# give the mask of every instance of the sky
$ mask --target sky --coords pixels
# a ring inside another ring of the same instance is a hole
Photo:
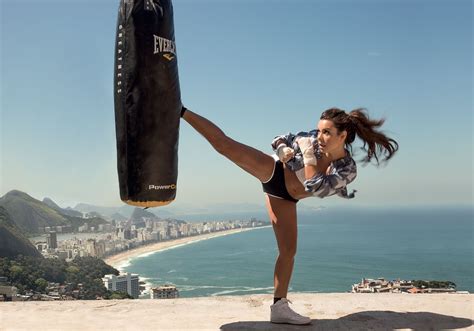
[[[184,105],[215,123],[234,139],[271,154],[270,142],[276,135],[316,128],[320,113],[331,106],[349,110],[364,106],[373,118],[385,117],[384,132],[399,143],[400,150],[385,167],[358,166],[358,178],[348,187],[358,191],[355,199],[348,200],[335,197],[304,199],[301,204],[312,207],[449,206],[472,205],[473,166],[472,69],[472,2],[468,0],[362,0],[358,1],[340,0],[173,0],[174,19],[181,94]],[[15,188],[40,199],[48,196],[65,208],[80,202],[105,206],[120,206],[117,169],[113,89],[115,33],[119,0],[0,0],[1,8],[1,161],[0,196]],[[264,201],[260,183],[212,149],[208,143],[183,120],[180,129],[177,196],[171,205],[180,208],[221,204],[263,205]]]

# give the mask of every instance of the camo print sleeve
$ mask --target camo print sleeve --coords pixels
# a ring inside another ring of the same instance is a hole
[[[293,142],[295,141],[295,135],[291,133],[287,133],[289,134],[276,136],[273,140],[271,144],[273,151],[277,152],[276,151],[276,150],[279,144],[284,143],[286,146],[291,147],[293,146]]]
[[[301,131],[295,134],[289,133],[285,135],[280,135],[275,137],[272,142],[271,145],[275,152],[277,148],[280,143],[284,143],[287,146],[293,148],[296,152],[299,151],[299,147],[296,141],[298,137],[311,137],[312,139],[313,145],[317,146],[317,131],[315,130],[308,131],[310,132]]]
[[[301,131],[295,134],[290,133],[283,135],[276,136],[273,140],[271,144],[273,150],[275,153],[279,144],[283,143],[287,146],[293,148],[295,152],[294,158],[288,161],[286,165],[290,170],[295,171],[304,168],[303,156],[296,140],[300,137],[310,137],[314,147],[315,153],[317,159],[321,158],[319,147],[317,141],[317,131],[315,130],[308,131],[310,132]]]
[[[317,197],[322,198],[336,194],[341,197],[346,198],[354,198],[355,189],[352,193],[348,194],[346,186],[356,178],[357,172],[355,161],[352,158],[348,157],[337,162],[331,169],[331,174],[318,174],[304,182],[305,191],[312,193],[312,195]]]

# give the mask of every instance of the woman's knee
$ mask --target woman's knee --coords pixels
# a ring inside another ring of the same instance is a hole
[[[296,243],[295,245],[291,245],[287,246],[279,247],[279,257],[288,260],[292,260],[296,256],[297,250]]]

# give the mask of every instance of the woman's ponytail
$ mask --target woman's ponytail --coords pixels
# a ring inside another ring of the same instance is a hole
[[[369,163],[374,157],[378,165],[379,163],[379,156],[385,155],[384,161],[388,161],[398,149],[398,143],[394,140],[388,137],[383,133],[375,129],[382,126],[385,120],[384,119],[376,120],[371,120],[368,116],[363,108],[352,110],[348,115],[354,126],[355,132],[357,135],[364,143],[362,148],[367,154],[363,161]]]

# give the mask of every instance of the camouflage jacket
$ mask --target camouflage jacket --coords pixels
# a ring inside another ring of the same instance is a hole
[[[310,179],[306,179],[300,175],[304,170],[303,155],[296,141],[297,137],[310,137],[314,148],[316,158],[319,159],[322,157],[317,140],[317,130],[312,130],[308,132],[299,132],[296,134],[289,133],[285,135],[276,136],[272,142],[272,149],[276,152],[278,141],[283,142],[287,146],[293,148],[295,152],[295,157],[286,163],[289,169],[300,174],[299,178],[305,188],[305,191],[310,193],[316,197],[322,198],[336,194],[337,195],[344,198],[353,198],[356,190],[349,194],[347,191],[347,185],[353,181],[357,175],[357,168],[355,162],[347,149],[345,157],[334,161],[330,164],[329,174],[318,173]]]

